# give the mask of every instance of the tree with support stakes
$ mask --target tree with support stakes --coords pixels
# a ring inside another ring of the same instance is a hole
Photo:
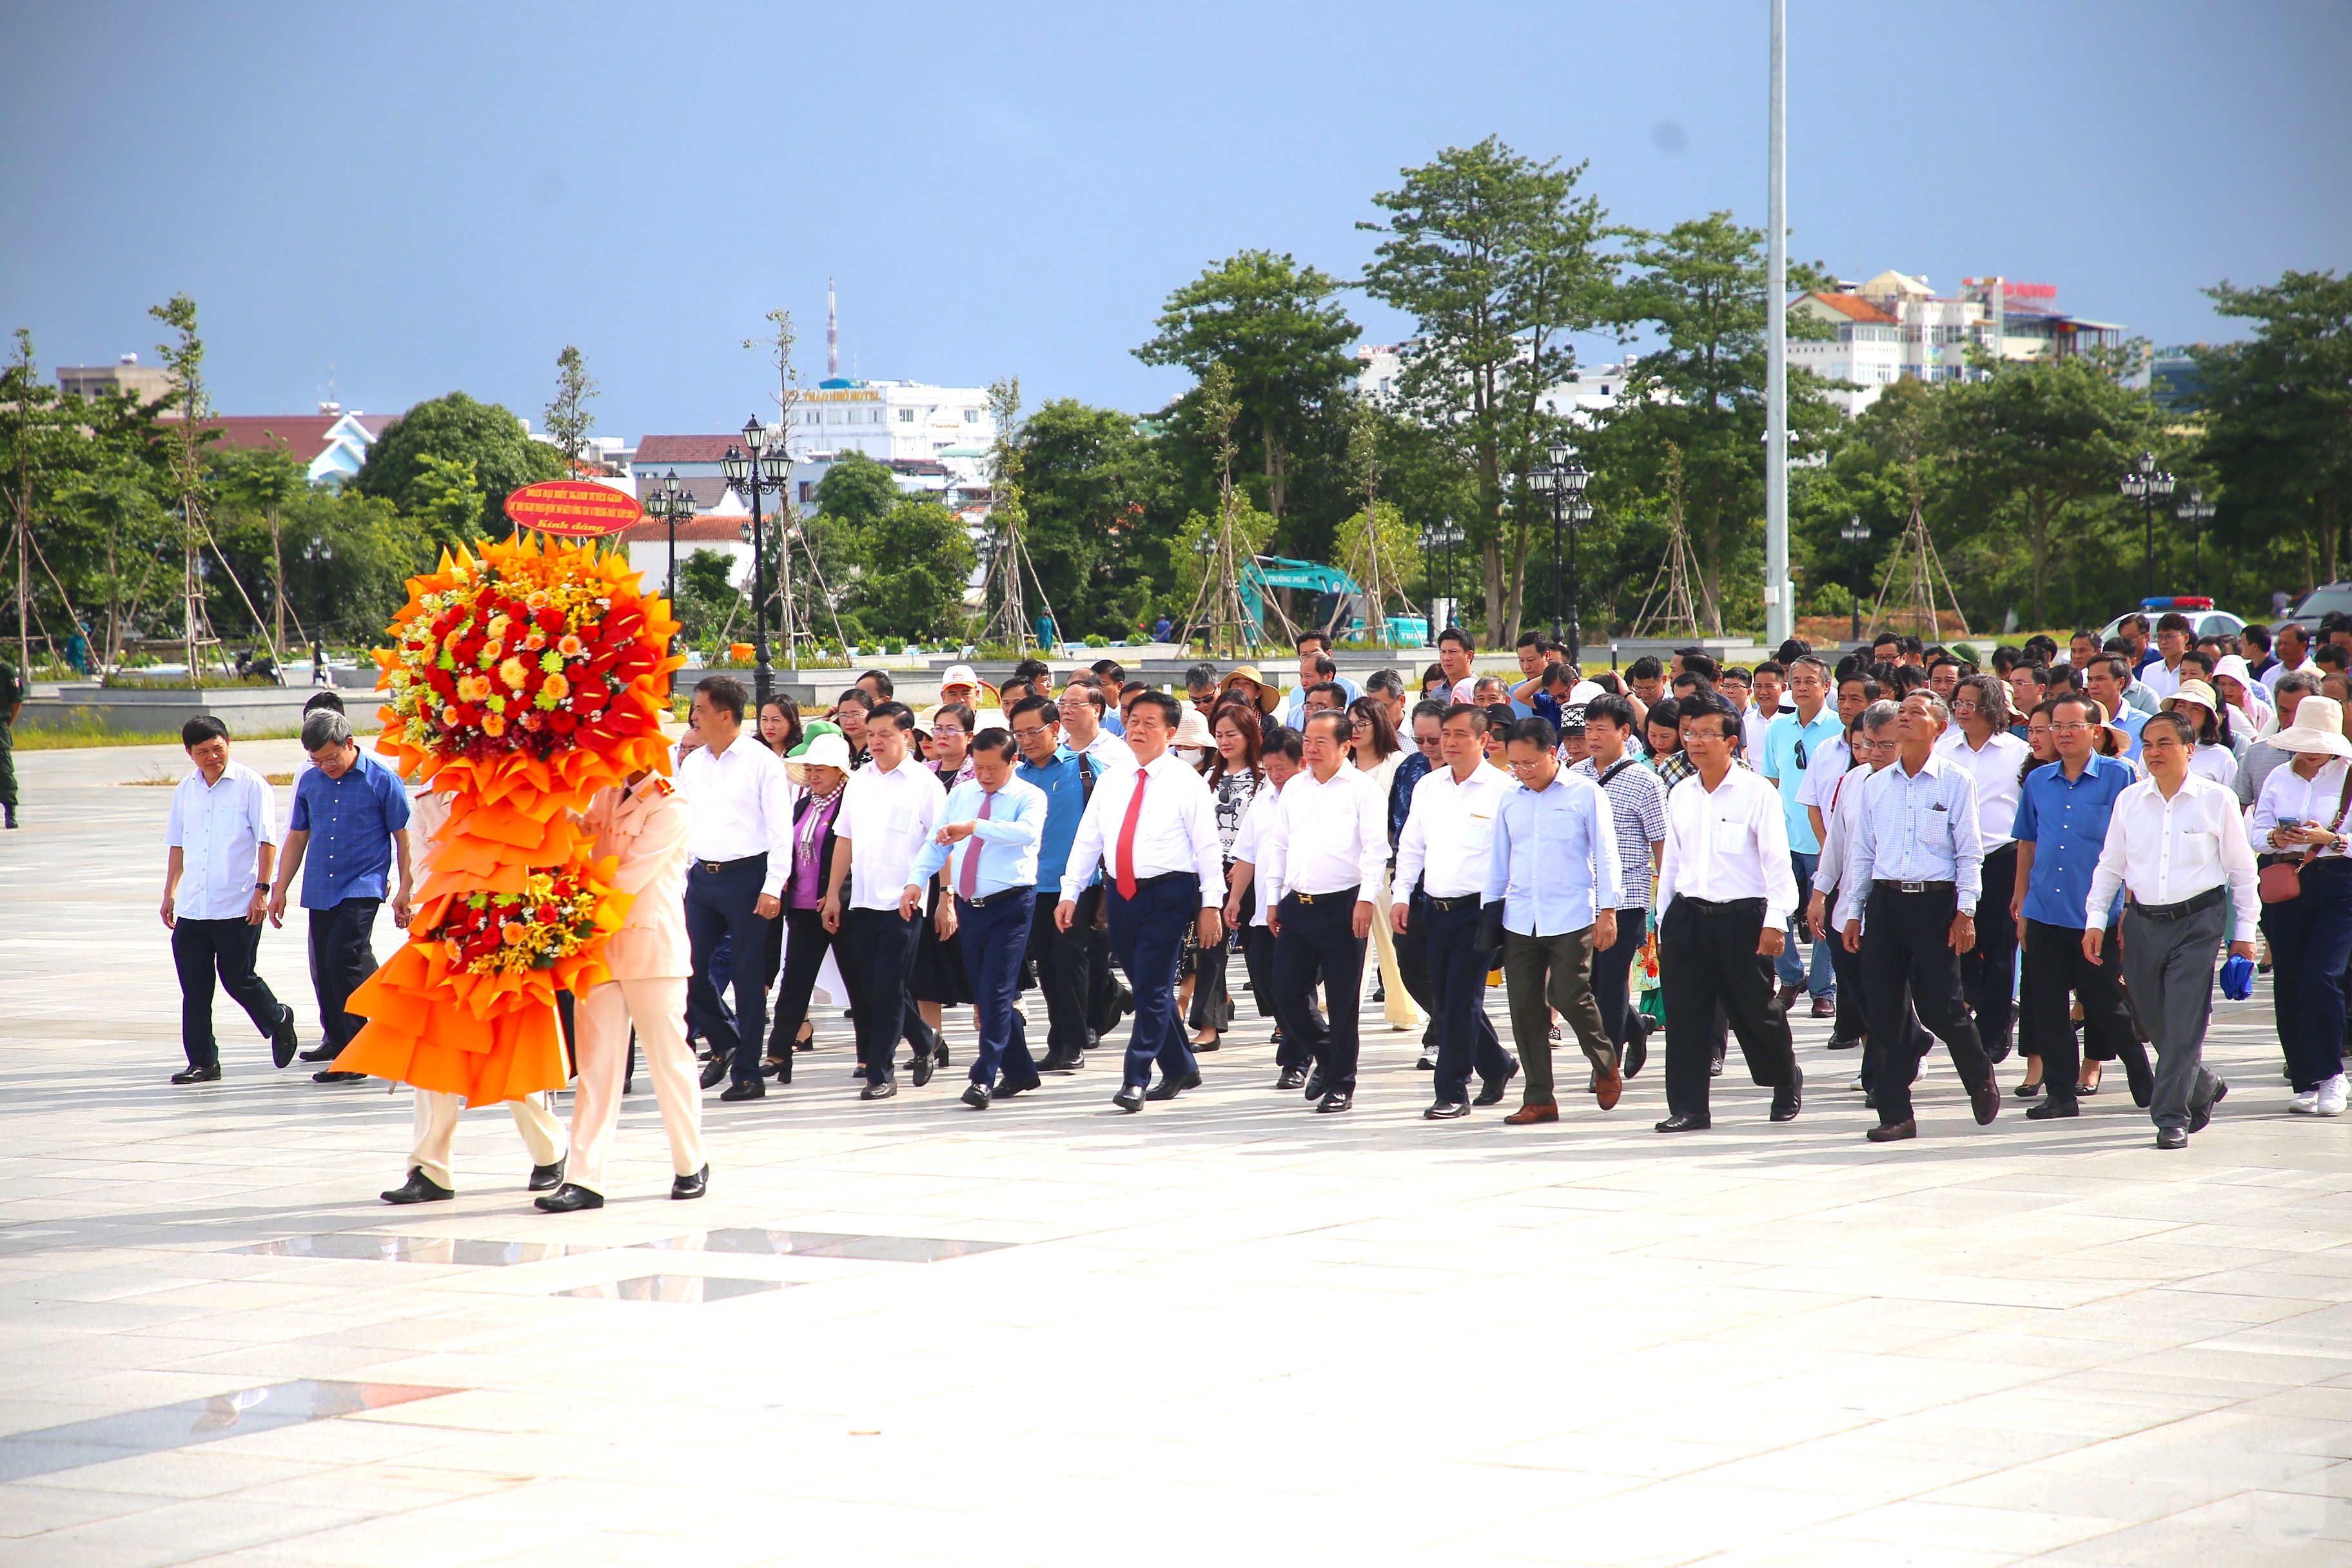
[[[1936,642],[1951,636],[1969,637],[1969,628],[1934,546],[1921,510],[1921,492],[1915,478],[1911,491],[1911,507],[1904,533],[1891,554],[1867,629],[1892,628],[1907,619],[1916,622],[1922,641]],[[1941,623],[1941,605],[1948,605],[1956,631],[1947,632]],[[1890,616],[1888,610],[1889,594],[1899,591],[1904,597]]]
[[[1399,565],[1398,555],[1410,551],[1412,536],[1392,506],[1383,510],[1378,499],[1378,420],[1369,405],[1359,405],[1351,416],[1347,452],[1349,463],[1363,490],[1363,511],[1340,526],[1340,565],[1360,585],[1363,608],[1363,640],[1374,646],[1388,646],[1389,600],[1402,601],[1408,573]],[[1335,640],[1340,635],[1349,606],[1342,595],[1323,631]]]
[[[1240,591],[1241,574],[1250,557],[1249,548],[1237,536],[1236,517],[1239,501],[1233,477],[1236,450],[1234,429],[1238,414],[1231,370],[1221,361],[1211,363],[1200,383],[1202,435],[1220,466],[1218,515],[1213,531],[1199,537],[1213,540],[1212,547],[1202,552],[1202,577],[1177,638],[1187,647],[1200,637],[1213,657],[1230,658],[1253,650],[1264,629],[1253,625]],[[1270,598],[1265,605],[1282,619],[1285,634],[1295,636],[1295,626]]]
[[[983,580],[982,604],[992,608],[979,641],[1009,645],[1018,658],[1034,645],[1050,654],[1044,638],[1035,635],[1026,609],[1028,591],[1034,586],[1045,622],[1058,626],[1044,585],[1028,553],[1023,533],[1026,517],[1021,485],[1022,459],[1015,436],[1021,399],[1018,376],[996,380],[988,390],[996,435],[992,455],[990,534],[985,543],[986,574]]]
[[[1660,570],[1633,624],[1633,637],[1722,635],[1720,611],[1696,561],[1685,525],[1683,500],[1683,471],[1680,447],[1670,442],[1666,444],[1665,479],[1668,501],[1666,550]]]

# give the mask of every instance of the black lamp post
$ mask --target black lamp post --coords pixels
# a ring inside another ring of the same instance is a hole
[[[2144,514],[2145,595],[2154,596],[2156,584],[2153,543],[2153,513],[2158,501],[2171,494],[2176,481],[2170,474],[2158,468],[2154,453],[2144,450],[2139,456],[2136,468],[2123,476],[2119,482],[2120,492],[2127,499],[2140,502]]]
[[[1454,551],[1464,541],[1462,531],[1450,516],[1438,523],[1425,526],[1422,534],[1422,542],[1425,552],[1433,552],[1439,557],[1442,586],[1438,596],[1444,599],[1447,611],[1446,620],[1449,624],[1456,619],[1454,592]],[[1432,638],[1446,628],[1443,626],[1433,626],[1430,629]]]
[[[780,474],[772,461],[764,459],[772,435],[755,414],[742,429],[743,448],[730,447],[720,461],[729,487],[748,501],[751,509],[749,539],[754,552],[753,609],[756,700],[763,706],[772,695],[773,683],[767,626],[761,497],[783,492],[789,483],[788,471]]]
[[[1867,561],[1858,558],[1855,586],[1852,605],[1852,640],[1858,645],[1864,633],[1860,608],[1861,595],[1866,590],[1866,579],[1864,574]],[[1851,516],[1847,524],[1841,526],[1840,536],[1842,541],[1858,549],[1869,541],[1872,532],[1856,513]]]
[[[667,523],[668,553],[667,595],[674,609],[677,597],[677,532],[678,524],[695,515],[695,504],[691,494],[680,482],[675,469],[670,469],[660,483],[650,488],[643,501],[646,513]]]
[[[2189,525],[2192,533],[2194,566],[2192,590],[2203,592],[2201,571],[2201,534],[2203,526],[2214,516],[2217,509],[2214,504],[2204,500],[2200,489],[2192,487],[2188,499],[2175,508],[2175,515]]]
[[[1564,440],[1556,440],[1549,447],[1546,462],[1534,468],[1529,478],[1538,492],[1547,497],[1552,512],[1554,571],[1552,630],[1555,643],[1565,639],[1571,665],[1579,661],[1580,635],[1574,606],[1575,594],[1573,549],[1575,527],[1570,527],[1570,593],[1563,599],[1561,536],[1564,524],[1581,525],[1592,513],[1582,499],[1591,476]],[[1563,605],[1568,612],[1563,623]]]

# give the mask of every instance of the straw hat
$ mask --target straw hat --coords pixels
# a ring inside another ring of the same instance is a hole
[[[2222,707],[2220,698],[2212,687],[2204,681],[2190,680],[2183,682],[2172,695],[2165,699],[2162,706],[2168,709],[2177,702],[2186,701],[2201,706],[2210,713],[2218,714]]]
[[[1256,703],[1262,712],[1272,713],[1280,706],[1280,693],[1266,682],[1255,666],[1244,664],[1237,667],[1223,678],[1217,689],[1220,699],[1239,681],[1247,680],[1256,688]]]
[[[2284,751],[2295,752],[2323,752],[2331,756],[2352,758],[2352,742],[2347,742],[2341,731],[2342,707],[2336,700],[2314,694],[2305,696],[2295,712],[2295,723],[2268,737],[2270,743]]]
[[[796,784],[806,786],[810,784],[808,770],[814,766],[831,766],[845,773],[851,770],[851,758],[845,738],[836,731],[810,736],[793,752],[784,764],[788,778]]]
[[[1170,744],[1176,749],[1209,749],[1215,744],[1206,719],[1196,707],[1187,706]]]

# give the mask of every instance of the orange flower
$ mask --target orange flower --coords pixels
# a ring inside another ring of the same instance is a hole
[[[498,713],[488,713],[483,716],[481,727],[486,735],[495,738],[503,734],[507,727],[505,719]]]
[[[578,636],[567,634],[557,643],[557,649],[567,659],[581,658],[584,647]]]
[[[501,941],[505,946],[519,946],[527,940],[528,933],[526,928],[519,922],[508,922],[501,927]]]
[[[559,673],[546,675],[541,691],[541,699],[551,706],[565,700],[570,693],[571,688],[565,677]]]
[[[455,705],[445,707],[442,712],[441,721],[444,727],[453,729],[458,727],[459,715]]]

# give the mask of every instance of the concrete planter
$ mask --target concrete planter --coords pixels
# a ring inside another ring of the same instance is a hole
[[[311,688],[142,689],[133,686],[106,688],[93,685],[61,685],[58,697],[28,699],[22,710],[19,726],[27,731],[95,728],[106,733],[173,733],[190,718],[209,714],[222,720],[233,739],[298,731]],[[346,698],[347,708],[366,721],[373,708],[360,693]]]

